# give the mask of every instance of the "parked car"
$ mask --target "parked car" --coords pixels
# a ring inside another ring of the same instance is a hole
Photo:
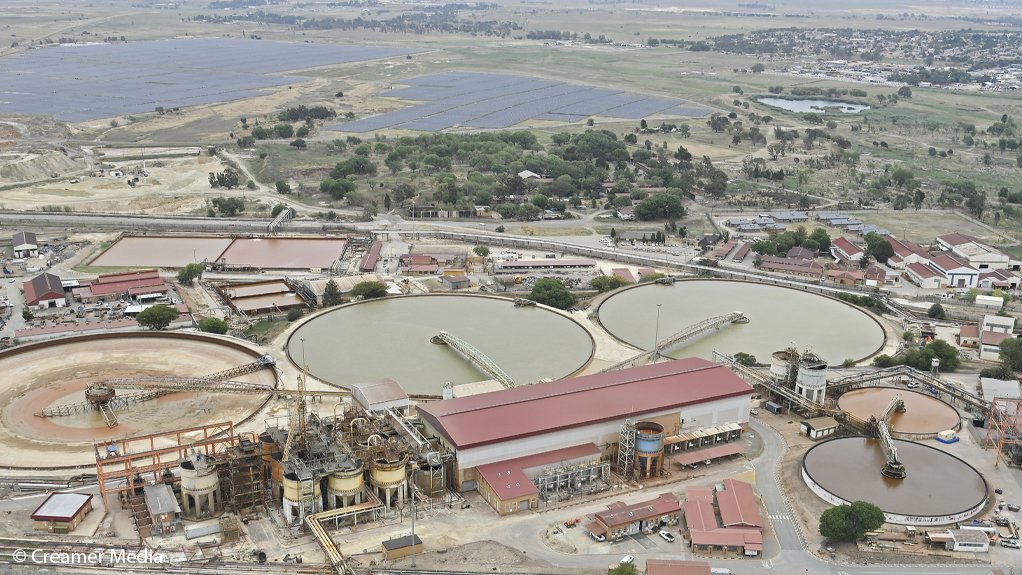
[[[1002,547],[1006,547],[1016,549],[1022,548],[1022,546],[1017,540],[1013,539],[1001,539],[1000,544]]]
[[[917,382],[908,382],[907,387],[910,389],[915,389],[919,387],[921,385]]]
[[[994,492],[999,495],[1003,494],[1003,489],[999,488],[995,488]]]
[[[1018,512],[1022,507],[1016,504],[1010,504],[1010,503],[1006,505],[1006,506],[1009,511]]]
[[[755,409],[750,409],[749,413],[754,416],[759,414],[759,410],[754,408]]]
[[[665,530],[660,530],[658,534],[661,538],[670,543],[672,543],[675,541],[675,537],[669,532]]]
[[[622,564],[631,564],[635,562],[635,557],[632,555],[627,555],[621,558],[620,563]]]
[[[604,535],[591,532],[590,533],[590,534],[594,540],[599,541],[597,542],[602,542],[606,541],[606,537]]]

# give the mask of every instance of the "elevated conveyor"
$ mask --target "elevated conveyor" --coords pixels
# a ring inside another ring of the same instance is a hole
[[[484,372],[506,388],[511,389],[517,386],[513,379],[485,354],[467,342],[445,331],[440,331],[437,335],[433,336],[430,341],[436,344],[445,344],[456,351]]]

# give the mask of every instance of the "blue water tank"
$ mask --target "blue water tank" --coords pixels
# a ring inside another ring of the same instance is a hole
[[[654,422],[640,422],[636,424],[636,451],[643,453],[657,453],[663,450],[664,429],[662,425]]]

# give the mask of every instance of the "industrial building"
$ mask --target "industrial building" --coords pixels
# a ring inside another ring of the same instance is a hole
[[[654,532],[662,528],[677,525],[680,519],[680,503],[675,495],[666,493],[652,500],[629,505],[619,502],[608,505],[608,510],[596,513],[594,521],[586,525],[587,530],[596,535],[604,535],[608,540],[616,541],[632,535]]]
[[[726,478],[718,488],[691,487],[686,492],[687,501],[684,506],[684,517],[693,551],[710,552],[734,552],[749,556],[759,555],[763,550],[763,520],[759,510],[757,501],[750,484]]]
[[[498,264],[494,270],[495,274],[513,274],[546,271],[573,270],[582,269],[595,269],[597,263],[593,260],[587,259],[545,259],[541,259],[506,261]]]
[[[48,273],[43,273],[23,283],[23,289],[26,305],[41,308],[65,307],[67,302],[62,281],[58,276]]]
[[[687,431],[725,423],[747,424],[752,388],[724,366],[694,357],[420,405],[418,411],[427,437],[434,438],[447,450],[458,454],[451,467],[451,483],[462,492],[479,488],[481,467],[498,462],[509,468],[522,458],[589,444],[610,446],[603,456],[616,456],[624,475],[655,476],[663,472],[664,435],[676,436]],[[530,478],[551,491],[555,486],[530,477],[520,467],[512,473],[519,483]],[[581,476],[599,478],[596,468],[577,469],[573,471]],[[499,507],[508,503],[501,499]]]
[[[35,510],[31,515],[35,529],[52,533],[65,534],[72,532],[84,519],[92,509],[92,495],[88,494],[55,492],[50,494]]]
[[[38,256],[38,242],[36,234],[32,232],[20,231],[12,234],[12,250],[14,258],[30,258]]]
[[[142,301],[159,298],[165,296],[168,290],[168,286],[160,276],[158,270],[152,269],[132,272],[99,275],[95,280],[89,281],[72,289],[72,294],[75,299],[84,303],[94,303],[108,301],[115,301],[126,298],[131,301]]]

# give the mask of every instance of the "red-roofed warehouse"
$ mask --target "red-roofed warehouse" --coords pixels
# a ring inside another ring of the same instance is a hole
[[[667,436],[720,423],[747,423],[752,388],[726,367],[699,358],[689,358],[424,404],[417,408],[425,427],[425,435],[435,437],[447,448],[457,453],[457,462],[452,480],[460,490],[475,490],[480,477],[477,467],[591,443],[615,450],[624,420],[653,421],[662,425]]]

